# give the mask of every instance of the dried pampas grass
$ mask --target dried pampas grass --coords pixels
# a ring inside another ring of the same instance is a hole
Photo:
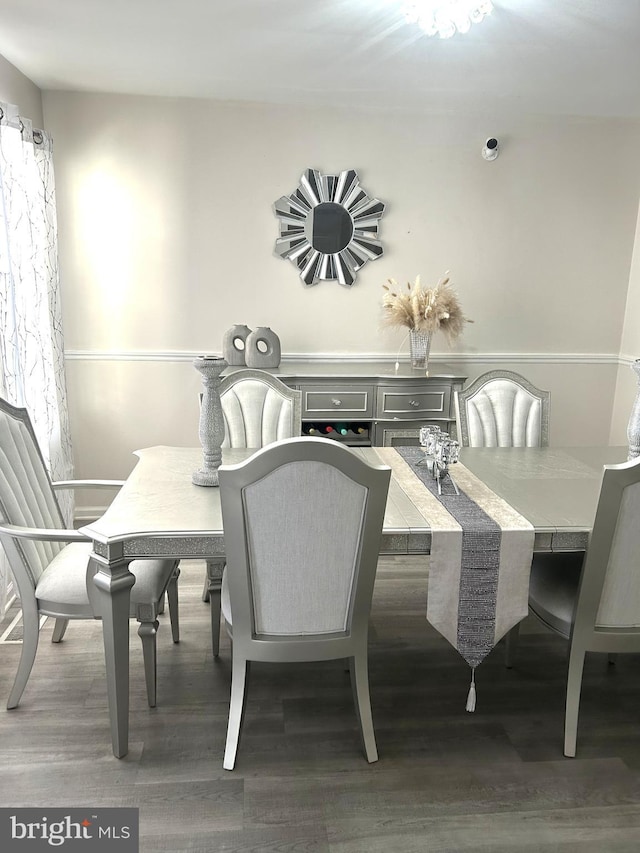
[[[400,289],[395,280],[389,279],[389,286],[382,285],[386,292],[383,297],[383,304],[386,326],[402,326],[424,332],[443,331],[450,343],[462,334],[465,323],[473,322],[464,316],[456,293],[450,283],[449,277],[446,273],[444,278],[440,280],[434,288],[422,289],[418,275],[414,284],[408,283],[406,291]]]

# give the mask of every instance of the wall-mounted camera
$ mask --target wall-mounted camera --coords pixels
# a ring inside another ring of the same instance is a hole
[[[499,142],[497,138],[488,138],[486,141],[482,151],[482,155],[484,159],[490,161],[496,159],[499,153]]]

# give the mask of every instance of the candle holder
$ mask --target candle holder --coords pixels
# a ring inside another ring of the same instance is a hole
[[[224,358],[213,356],[200,356],[193,360],[193,365],[202,375],[204,389],[202,394],[199,427],[199,436],[204,452],[203,466],[194,472],[192,476],[192,482],[197,485],[217,487],[219,484],[218,469],[222,461],[221,445],[225,435],[225,429],[219,391],[220,381],[220,375],[228,365]]]
[[[442,481],[449,473],[449,465],[459,461],[459,442],[449,437],[448,433],[442,432],[438,426],[428,425],[420,428],[420,444],[426,456],[416,464],[426,466],[432,478],[436,480],[438,488],[438,494],[442,495]],[[450,477],[451,482],[457,495],[459,495],[459,490],[454,480]]]
[[[424,453],[424,458],[418,461],[416,465],[425,466],[429,469],[429,473],[433,475],[435,460],[436,444],[441,431],[439,426],[430,425],[426,425],[420,428],[419,441]]]

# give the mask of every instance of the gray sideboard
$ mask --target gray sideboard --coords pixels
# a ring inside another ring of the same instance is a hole
[[[401,364],[397,372],[392,362],[365,362],[355,359],[337,362],[316,360],[281,363],[280,367],[268,370],[288,385],[302,391],[302,434],[319,434],[353,445],[387,446],[417,444],[420,426],[437,423],[443,430],[452,432],[455,424],[454,391],[463,388],[466,377],[441,365],[434,364],[427,377],[423,370],[412,369],[409,364]],[[344,436],[337,429],[341,427],[347,431]],[[227,373],[240,368],[228,368]],[[328,427],[334,431],[325,432]]]

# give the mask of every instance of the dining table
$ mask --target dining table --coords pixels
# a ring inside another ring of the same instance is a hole
[[[97,520],[79,529],[93,542],[88,582],[95,585],[93,596],[103,628],[108,704],[113,753],[119,759],[128,753],[129,715],[129,605],[131,588],[135,580],[127,568],[132,559],[206,560],[210,592],[219,594],[225,559],[224,536],[219,488],[194,485],[192,475],[202,462],[202,448],[158,446],[136,451],[137,464],[104,514]],[[604,465],[624,462],[627,458],[627,447],[577,447],[529,448],[461,448],[459,463],[529,522],[534,530],[534,551],[585,551],[595,514]],[[391,465],[392,470],[380,547],[380,555],[429,555],[431,547],[430,521],[404,487],[399,472],[404,461],[394,448],[355,447],[350,450],[371,463]],[[254,451],[223,448],[223,464],[239,463]]]

